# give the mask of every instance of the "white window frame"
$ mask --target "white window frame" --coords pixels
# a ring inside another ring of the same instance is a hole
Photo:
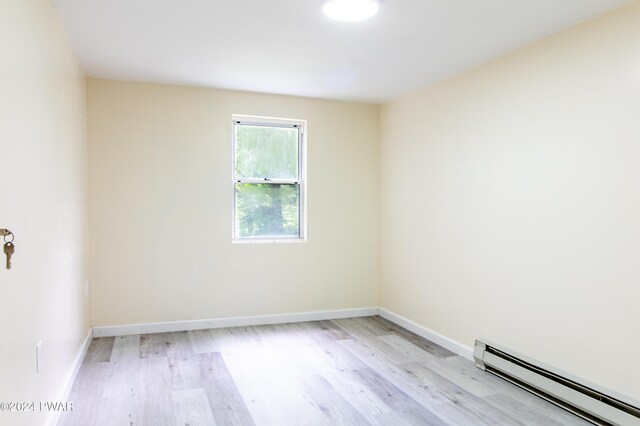
[[[307,209],[306,170],[306,144],[307,124],[306,120],[279,118],[233,114],[231,130],[232,136],[232,201],[232,243],[287,243],[306,242],[307,230],[307,218],[306,213]],[[237,183],[270,184],[297,184],[299,188],[299,235],[292,237],[239,237],[236,233],[236,196],[235,191]],[[241,179],[236,177],[236,128],[238,124],[277,127],[289,127],[298,129],[298,179],[282,179],[265,181],[260,179]]]

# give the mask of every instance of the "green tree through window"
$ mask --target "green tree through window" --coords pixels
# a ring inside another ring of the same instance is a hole
[[[235,202],[234,235],[236,239],[259,239],[302,238],[301,225],[302,170],[301,157],[302,125],[291,123],[257,123],[249,121],[234,121],[234,172]]]

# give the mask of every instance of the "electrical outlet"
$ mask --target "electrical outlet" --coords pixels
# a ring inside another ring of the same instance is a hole
[[[42,368],[42,341],[38,341],[36,344],[35,351],[36,363],[35,362],[36,371],[36,375],[37,373],[38,375]]]
[[[86,298],[89,294],[89,282],[87,279],[84,283],[85,295]]]

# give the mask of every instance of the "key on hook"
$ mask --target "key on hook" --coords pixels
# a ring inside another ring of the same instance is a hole
[[[6,269],[10,269],[11,267],[11,258],[15,250],[15,247],[13,243],[9,242],[8,242],[4,244],[4,252],[6,256]]]

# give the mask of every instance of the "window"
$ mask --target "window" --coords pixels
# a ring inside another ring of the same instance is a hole
[[[233,234],[233,241],[303,241],[305,237],[305,214],[304,155],[305,121],[242,116],[233,115],[233,156],[234,215]]]

